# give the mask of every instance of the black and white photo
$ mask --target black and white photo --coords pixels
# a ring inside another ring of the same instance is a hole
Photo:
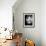
[[[24,27],[34,27],[35,25],[35,13],[24,13],[24,18],[23,19],[24,23]]]

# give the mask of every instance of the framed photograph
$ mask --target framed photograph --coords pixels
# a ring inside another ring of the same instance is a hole
[[[35,26],[35,13],[24,13],[23,16],[23,26],[26,27],[34,28]]]

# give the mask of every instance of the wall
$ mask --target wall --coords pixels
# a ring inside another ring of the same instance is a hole
[[[27,39],[30,39],[35,41],[36,46],[41,46],[40,15],[41,15],[41,1],[40,0],[22,0],[22,2],[18,4],[17,2],[13,7],[14,20],[15,20],[14,24],[15,24],[15,29],[17,29],[18,30],[18,32],[20,32],[23,33],[23,37],[26,39],[27,38]],[[23,13],[35,13],[35,27],[34,28],[25,28],[23,27]],[[17,8],[16,5],[17,5]],[[21,0],[20,0],[21,1]]]
[[[40,26],[41,32],[41,36],[42,40],[41,38],[42,42],[42,46],[46,46],[46,0],[42,0],[41,3],[41,11],[40,22]]]
[[[17,1],[15,0],[0,0],[0,27],[6,27],[10,29],[12,29],[12,8],[13,4]]]

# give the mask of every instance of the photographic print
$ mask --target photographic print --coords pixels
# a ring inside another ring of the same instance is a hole
[[[35,13],[24,13],[23,22],[24,20],[24,27],[32,27],[30,28],[35,27]]]

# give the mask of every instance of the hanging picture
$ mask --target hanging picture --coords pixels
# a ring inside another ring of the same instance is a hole
[[[31,27],[31,28],[35,27],[35,13],[24,13],[23,16],[24,14],[23,19],[23,23],[24,21],[23,26],[26,27]]]

